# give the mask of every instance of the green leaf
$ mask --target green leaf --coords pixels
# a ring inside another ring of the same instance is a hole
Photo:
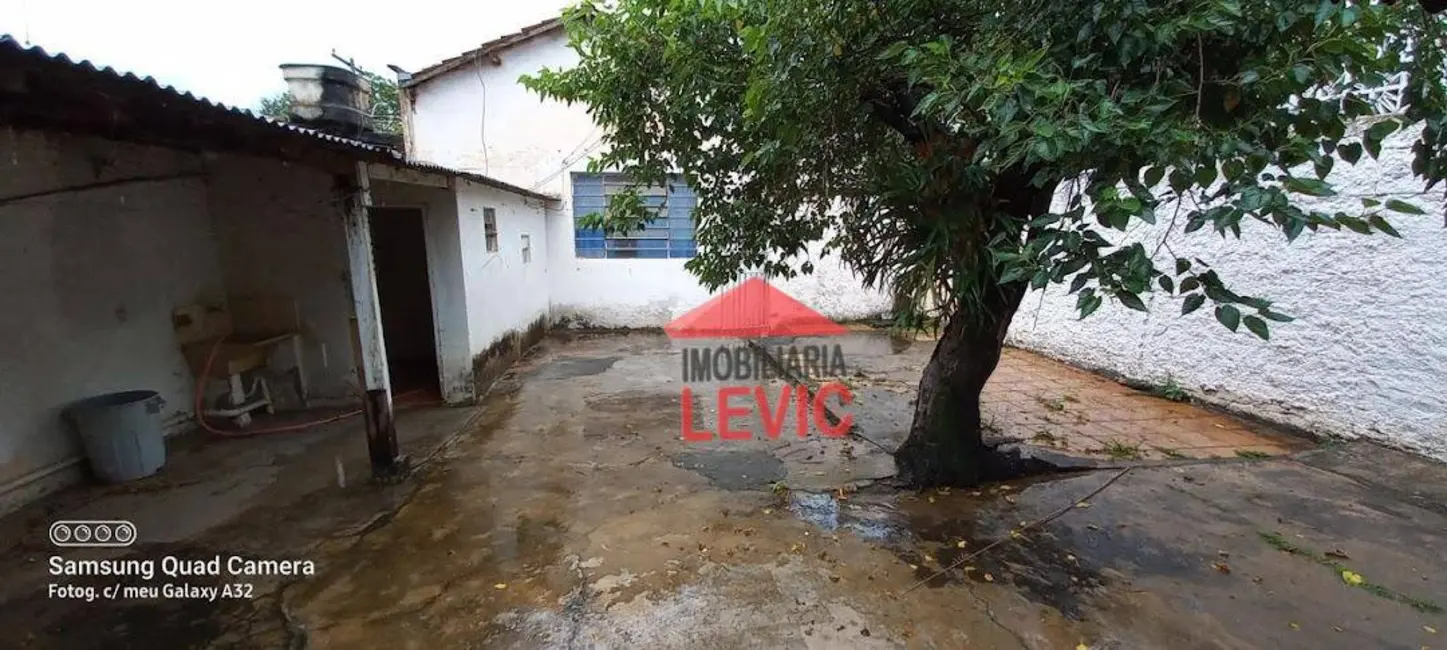
[[[1158,284],[1166,293],[1174,293],[1174,281],[1170,276],[1164,275],[1158,276]]]
[[[1197,184],[1203,188],[1211,185],[1215,180],[1217,176],[1217,171],[1214,165],[1208,164],[1203,164],[1196,169],[1194,179]]]
[[[1247,70],[1241,74],[1241,84],[1245,85],[1253,83],[1260,79],[1260,73],[1253,69],[1251,70]]]
[[[1381,205],[1381,201],[1376,199],[1368,198],[1362,198],[1361,201],[1364,208],[1369,209],[1374,208]]]
[[[1272,311],[1268,309],[1264,309],[1259,312],[1261,316],[1269,320],[1273,321],[1287,323],[1292,322],[1296,319],[1287,315]]]
[[[1181,193],[1191,186],[1192,181],[1192,177],[1177,167],[1171,171],[1169,176],[1171,189],[1178,193]]]
[[[1146,169],[1143,180],[1146,186],[1153,187],[1160,182],[1165,173],[1165,169],[1160,166],[1154,166]]]
[[[1089,297],[1081,308],[1081,314],[1080,318],[1083,319],[1095,312],[1101,305],[1103,301],[1101,297],[1093,295]]]
[[[1229,329],[1234,332],[1238,329],[1241,319],[1241,315],[1238,309],[1231,305],[1221,305],[1216,308],[1215,315],[1218,321]]]
[[[1368,218],[1368,222],[1371,226],[1384,233],[1392,237],[1401,238],[1401,235],[1383,218],[1379,215],[1373,215]]]
[[[1371,228],[1367,221],[1357,218],[1345,215],[1341,215],[1336,217],[1335,221],[1340,225],[1360,234],[1371,234]]]
[[[1243,163],[1236,159],[1230,159],[1223,162],[1222,167],[1223,174],[1226,179],[1234,181],[1239,179],[1245,174],[1245,167]]]
[[[1183,274],[1190,270],[1191,266],[1191,262],[1189,260],[1182,258],[1177,258],[1175,261],[1176,274],[1179,275]]]
[[[1385,207],[1389,210],[1405,214],[1420,215],[1426,214],[1426,212],[1417,206],[1407,202],[1395,199],[1391,199],[1386,202]]]
[[[1244,319],[1244,324],[1249,331],[1263,340],[1269,340],[1269,329],[1267,323],[1261,319],[1255,316],[1246,316]]]
[[[1292,77],[1298,84],[1305,84],[1310,79],[1311,73],[1311,68],[1304,64],[1299,64],[1294,65],[1291,71]]]
[[[1187,315],[1199,309],[1204,303],[1206,299],[1204,295],[1200,294],[1190,294],[1184,301],[1182,307],[1182,316]]]
[[[1337,149],[1338,155],[1344,160],[1352,164],[1356,164],[1360,158],[1363,150],[1362,144],[1357,142],[1339,146]]]
[[[1147,312],[1148,310],[1146,306],[1137,294],[1126,291],[1120,291],[1116,293],[1116,298],[1125,306],[1136,311]]]
[[[1386,119],[1375,123],[1368,127],[1366,133],[1367,137],[1377,140],[1382,140],[1399,129],[1400,125],[1396,120]]]
[[[1001,284],[1007,284],[1024,279],[1031,272],[1026,267],[1018,265],[1009,268],[997,281]]]
[[[1180,291],[1183,293],[1188,293],[1197,289],[1200,287],[1200,282],[1198,278],[1194,277],[1188,277],[1180,283]]]
[[[1298,193],[1321,197],[1332,196],[1336,194],[1329,184],[1319,179],[1303,178],[1299,178],[1293,177],[1286,180],[1285,187],[1291,191]]]

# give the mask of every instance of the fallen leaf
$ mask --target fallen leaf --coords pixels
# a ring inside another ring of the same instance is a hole
[[[957,542],[956,547],[959,548],[964,548],[967,546],[967,542],[963,540],[961,540]]]
[[[1347,584],[1355,586],[1361,585],[1364,581],[1361,575],[1349,570],[1343,570],[1341,574],[1343,579]]]
[[[772,508],[766,508],[761,512],[765,515],[768,515],[772,514],[773,510]]]
[[[1342,560],[1351,560],[1350,556],[1344,552],[1338,549],[1339,550],[1328,551],[1323,554],[1327,557]]]
[[[1005,501],[1011,504],[1017,503],[1017,499],[1011,495],[1007,495],[1003,497]]]
[[[1292,622],[1288,624],[1292,629],[1298,631],[1300,630],[1300,626],[1298,623]]]
[[[1431,634],[1437,634],[1437,629],[1433,627],[1424,625],[1423,628],[1425,631]]]
[[[1099,531],[1101,527],[1095,524],[1088,524],[1087,527],[1090,530],[1095,531]]]
[[[913,570],[918,570],[920,566],[913,564],[908,564],[912,571]]]
[[[1084,642],[1077,644],[1076,649],[1077,650],[1089,650],[1089,648]]]
[[[1074,562],[1078,559],[1072,554],[1067,554],[1066,557],[1067,561]]]
[[[989,573],[984,573],[983,576],[984,580],[988,582],[993,582],[994,580],[993,576]]]
[[[501,590],[505,589],[509,586],[505,583],[498,583],[494,585],[494,589]]]
[[[936,562],[936,560],[933,556],[926,554],[923,559],[927,562],[932,563]]]
[[[1086,501],[1081,501],[1074,506],[1077,508],[1086,508],[1090,507],[1090,503]]]
[[[1231,574],[1231,568],[1227,564],[1218,562],[1216,563],[1212,563],[1212,568],[1219,572],[1223,574]]]
[[[1341,632],[1344,630],[1339,626],[1333,626],[1333,630],[1337,632]]]
[[[936,502],[936,500],[934,496],[930,496],[929,498],[928,496],[928,502],[932,504]]]

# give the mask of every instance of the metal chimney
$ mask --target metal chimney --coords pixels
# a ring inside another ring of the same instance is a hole
[[[290,121],[326,132],[347,137],[363,137],[373,132],[371,113],[371,88],[367,80],[351,70],[334,66],[306,64],[282,64],[281,68],[292,100]]]

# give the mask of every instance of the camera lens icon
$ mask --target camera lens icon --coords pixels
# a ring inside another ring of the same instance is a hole
[[[128,547],[136,540],[137,532],[135,525],[131,522],[123,520],[91,521],[86,520],[69,520],[53,522],[49,530],[49,537],[52,544],[58,547]]]

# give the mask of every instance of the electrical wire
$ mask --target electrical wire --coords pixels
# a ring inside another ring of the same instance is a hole
[[[481,147],[481,151],[483,156],[483,175],[489,174],[490,163],[486,138],[487,87],[483,75],[482,57],[479,55],[476,61],[475,71],[482,91],[481,112],[479,131]]]

